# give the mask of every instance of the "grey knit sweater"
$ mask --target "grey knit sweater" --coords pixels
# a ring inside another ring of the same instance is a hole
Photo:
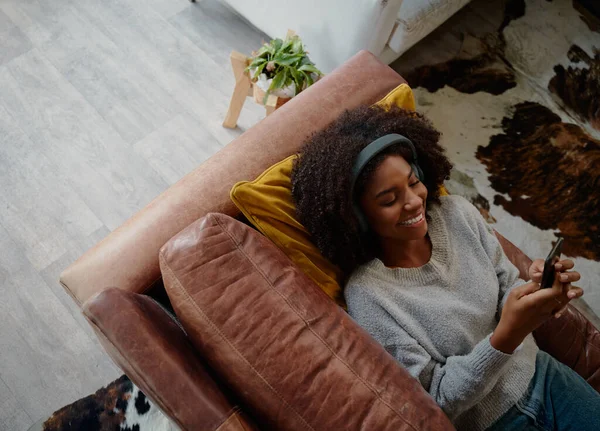
[[[429,234],[432,244],[432,256],[428,263],[418,268],[388,268],[377,258],[355,270],[344,289],[349,314],[378,341],[421,383],[459,430],[484,430],[506,412],[524,394],[535,372],[535,360],[538,349],[530,334],[513,354],[506,354],[493,348],[489,340],[499,320],[500,312],[510,290],[524,282],[518,278],[518,271],[507,258],[493,232],[476,209],[464,198],[457,196],[441,197],[441,205],[430,208]]]

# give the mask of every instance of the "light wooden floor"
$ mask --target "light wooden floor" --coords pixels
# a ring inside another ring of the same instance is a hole
[[[185,0],[149,0],[141,3],[133,0],[0,0],[0,430],[22,431],[56,409],[90,393],[122,374],[109,360],[77,308],[57,282],[60,271],[168,187],[261,118],[264,110],[248,102],[239,120],[240,129],[232,131],[220,127],[234,85],[228,58],[231,49],[249,53],[267,38],[217,1],[207,0],[192,4]]]
[[[0,431],[22,431],[60,407],[94,391],[122,374],[107,357],[71,299],[57,283],[59,273],[80,255],[176,181],[263,117],[263,109],[247,102],[238,123],[240,128],[232,131],[221,127],[233,85],[228,58],[231,49],[249,53],[267,38],[216,0],[201,0],[194,5],[185,0],[51,0],[0,0]],[[460,41],[451,29],[459,18],[493,30],[497,25],[470,18],[475,9],[470,5],[455,16],[444,28],[424,41],[428,49],[414,49],[393,65],[398,71],[430,61],[432,55],[442,62]],[[485,15],[502,14],[502,8],[486,8]],[[487,5],[487,0],[474,2]]]

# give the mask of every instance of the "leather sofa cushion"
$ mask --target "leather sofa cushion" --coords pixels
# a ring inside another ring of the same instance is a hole
[[[260,426],[266,429],[289,430],[431,430],[454,429],[448,419],[424,390],[394,359],[301,271],[272,243],[258,232],[226,215],[212,213],[188,226],[161,248],[159,258],[166,289],[174,309],[192,342],[215,373],[234,390],[242,403],[251,409]]]

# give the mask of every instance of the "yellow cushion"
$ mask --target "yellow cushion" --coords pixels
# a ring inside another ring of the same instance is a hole
[[[232,201],[256,228],[275,243],[296,264],[339,305],[345,307],[341,286],[343,275],[339,269],[324,257],[310,239],[310,235],[296,218],[295,207],[291,193],[291,174],[293,162],[297,155],[292,155],[269,168],[253,181],[242,181],[234,185],[230,194]],[[388,109],[394,105],[409,110],[416,110],[412,91],[407,84],[401,84],[375,104]]]
[[[291,173],[294,159],[298,156],[293,155],[274,165],[261,174],[258,178],[251,182],[244,181],[235,184],[231,192],[231,198],[235,204],[254,226],[262,233],[270,239],[319,286],[332,298],[339,304],[343,299],[339,285],[341,279],[341,271],[320,253],[310,240],[310,235],[296,218],[295,207],[291,193]]]
[[[396,106],[408,110],[415,111],[415,103],[414,96],[411,89],[406,83],[401,84],[389,93],[382,99],[374,105],[384,108],[387,112],[392,106]]]

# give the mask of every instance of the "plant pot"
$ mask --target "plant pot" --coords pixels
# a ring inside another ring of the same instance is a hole
[[[253,97],[256,103],[264,105],[265,95],[265,91],[256,84],[258,83],[252,82],[253,92]],[[274,108],[278,108],[284,104],[292,98],[290,97],[277,97],[277,102]]]

